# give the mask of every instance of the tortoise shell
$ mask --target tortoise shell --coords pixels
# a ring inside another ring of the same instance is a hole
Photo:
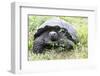
[[[51,29],[56,30],[65,29],[68,33],[68,34],[71,38],[71,40],[75,43],[77,43],[79,41],[76,30],[75,29],[72,25],[63,20],[59,18],[54,18],[50,19],[45,22],[39,27],[37,31],[34,35],[34,39],[35,39],[41,35],[42,35],[42,33],[46,32],[46,31]]]

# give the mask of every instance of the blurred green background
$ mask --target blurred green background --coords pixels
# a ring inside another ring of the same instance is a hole
[[[65,50],[67,51],[58,52],[56,51],[60,49],[51,49],[46,51],[45,53],[41,54],[34,54],[32,51],[32,49],[34,41],[34,32],[35,34],[37,30],[41,24],[45,22],[45,21],[54,17],[56,17],[54,16],[38,16],[30,15],[28,18],[28,22],[29,20],[28,25],[28,59],[29,61],[36,60],[48,60],[63,59],[84,59],[88,58],[88,18],[86,17],[80,17],[76,16],[76,17],[71,16],[73,17],[69,16],[71,17],[68,16],[55,16],[60,18],[61,19],[62,19],[71,24],[74,26],[78,34],[80,41],[75,47],[73,50],[69,51]]]

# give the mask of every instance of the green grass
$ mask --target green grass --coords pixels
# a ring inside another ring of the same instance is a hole
[[[32,53],[32,49],[34,41],[34,34],[42,23],[51,18],[55,16],[29,16],[29,20],[28,31],[29,29],[28,34],[28,60],[48,60],[63,59],[84,59],[88,58],[88,39],[87,41],[88,37],[88,18],[84,17],[74,17],[62,16],[58,17],[64,20],[73,25],[73,27],[75,27],[79,37],[80,41],[77,45],[75,45],[74,49],[69,51],[67,50],[63,51],[59,51],[60,48],[56,49],[53,48],[49,50],[47,49],[46,48],[46,52],[42,54],[36,54]]]

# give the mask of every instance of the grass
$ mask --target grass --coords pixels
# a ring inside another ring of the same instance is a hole
[[[75,45],[74,49],[69,51],[68,50],[64,51],[59,51],[59,47],[58,49],[53,49],[53,48],[49,50],[47,49],[46,48],[46,52],[42,54],[36,54],[32,53],[32,49],[34,41],[34,34],[42,23],[51,18],[55,16],[29,16],[29,23],[28,28],[29,26],[28,31],[29,29],[28,34],[28,59],[29,61],[38,60],[48,60],[63,59],[84,59],[88,58],[88,39],[87,41],[88,37],[88,18],[86,17],[74,17],[62,16],[58,17],[64,20],[73,25],[73,27],[75,27],[79,37],[80,41],[77,45]]]

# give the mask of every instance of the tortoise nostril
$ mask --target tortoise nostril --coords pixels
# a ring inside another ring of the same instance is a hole
[[[56,35],[55,32],[54,35]]]

